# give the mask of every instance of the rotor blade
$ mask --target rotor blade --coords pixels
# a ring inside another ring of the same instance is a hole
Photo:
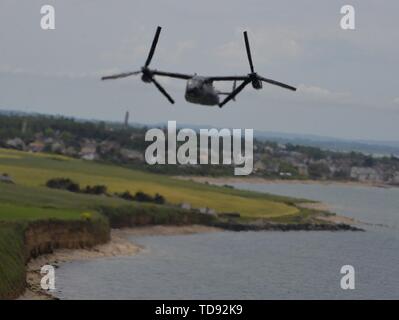
[[[259,79],[265,82],[282,87],[293,91],[296,91],[296,88],[286,84],[270,79],[265,78],[260,76],[258,76]]]
[[[149,54],[145,63],[145,67],[148,67],[152,59],[159,37],[161,31],[161,27],[159,26],[158,25],[156,32],[150,49]]]
[[[247,31],[245,31],[243,32],[244,36],[246,49],[249,62],[250,68],[252,73],[254,73],[254,69],[252,59],[249,43],[248,37],[247,35]]]
[[[174,104],[174,100],[171,97],[161,85],[153,78],[151,80],[158,89],[170,102],[170,103]]]
[[[136,75],[142,72],[140,71],[133,71],[135,72],[131,72],[116,74],[102,77],[101,80],[108,80],[122,78],[128,77],[134,75]]]
[[[245,86],[249,84],[252,81],[248,78],[240,84],[233,92],[222,101],[219,105],[220,109],[222,107],[228,102],[232,99],[245,88]]]

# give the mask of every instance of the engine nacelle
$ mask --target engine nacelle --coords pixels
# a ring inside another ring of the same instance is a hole
[[[141,76],[142,81],[147,83],[151,82],[151,76],[147,75],[148,74],[143,73],[142,78]]]
[[[262,87],[262,81],[257,79],[253,79],[255,80],[252,80],[252,84],[253,88],[259,90],[257,89],[262,89],[263,85]]]

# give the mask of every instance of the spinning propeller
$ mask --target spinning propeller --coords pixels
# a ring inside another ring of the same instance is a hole
[[[142,74],[142,80],[145,82],[152,82],[159,91],[168,99],[170,103],[174,104],[174,100],[172,98],[167,92],[155,78],[153,72],[149,68],[152,59],[156,48],[161,30],[161,26],[158,26],[151,46],[147,59],[143,67],[138,71],[128,72],[107,76],[100,78],[103,80],[109,80],[123,78],[128,77],[134,75]]]
[[[248,38],[246,30],[242,33],[244,34],[245,45],[248,59],[250,68],[250,72],[240,85],[233,90],[219,105],[219,107],[223,107],[226,103],[233,99],[250,83],[254,89],[262,89],[262,82],[264,82],[282,87],[291,90],[296,91],[296,88],[280,82],[262,77],[255,72],[254,69],[251,52]]]

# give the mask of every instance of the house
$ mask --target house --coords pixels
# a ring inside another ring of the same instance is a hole
[[[272,147],[268,146],[267,146],[265,147],[264,148],[264,152],[266,153],[273,154],[274,153],[274,149]]]
[[[212,215],[210,216],[215,216],[217,215],[215,210],[207,207],[205,208],[200,208],[198,209],[201,214]]]
[[[306,176],[308,176],[308,166],[305,164],[296,164],[295,166],[298,171],[299,175]]]
[[[180,206],[181,209],[187,210],[191,210],[191,204],[189,203],[182,203]]]
[[[399,172],[395,172],[393,175],[393,176],[390,182],[393,184],[398,185],[399,185]]]
[[[282,177],[291,177],[292,175],[292,173],[290,172],[281,172],[278,174]]]
[[[120,145],[118,142],[106,140],[107,141],[102,141],[99,146],[100,153],[103,154],[108,154],[119,150],[120,149]]]
[[[80,152],[79,154],[81,158],[85,160],[92,161],[98,159],[97,148],[95,142],[94,143],[90,142],[86,142],[82,147]]]
[[[49,145],[53,143],[54,143],[54,138],[50,137],[46,137],[45,139],[44,137],[44,143]]]
[[[372,168],[366,167],[352,167],[350,173],[350,177],[353,179],[363,182],[382,182],[383,178],[377,170]]]
[[[59,153],[64,154],[65,152],[65,146],[63,142],[53,142],[51,145],[51,151],[55,153]]]
[[[21,150],[23,150],[25,149],[25,145],[24,141],[20,138],[17,137],[13,139],[8,139],[6,142],[6,146],[10,148]]]
[[[85,153],[81,154],[81,159],[89,161],[93,161],[98,159],[98,157],[97,153],[93,153],[89,152],[91,153]]]
[[[45,147],[45,143],[41,141],[37,140],[33,142],[31,142],[28,146],[28,150],[32,152],[41,152],[43,151]]]
[[[144,157],[142,153],[136,150],[123,148],[120,151],[121,157],[127,160],[136,160],[142,162],[144,161]]]
[[[264,171],[266,168],[266,166],[262,161],[258,160],[260,161],[256,161],[254,164],[254,171],[256,172],[260,171]]]

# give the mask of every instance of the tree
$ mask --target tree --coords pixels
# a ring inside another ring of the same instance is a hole
[[[372,156],[368,156],[364,159],[363,164],[363,166],[368,167],[373,167],[375,163],[374,158]]]
[[[327,164],[320,162],[318,163],[313,163],[308,166],[309,177],[317,179],[318,178],[324,178],[330,175],[331,172],[330,169]]]

